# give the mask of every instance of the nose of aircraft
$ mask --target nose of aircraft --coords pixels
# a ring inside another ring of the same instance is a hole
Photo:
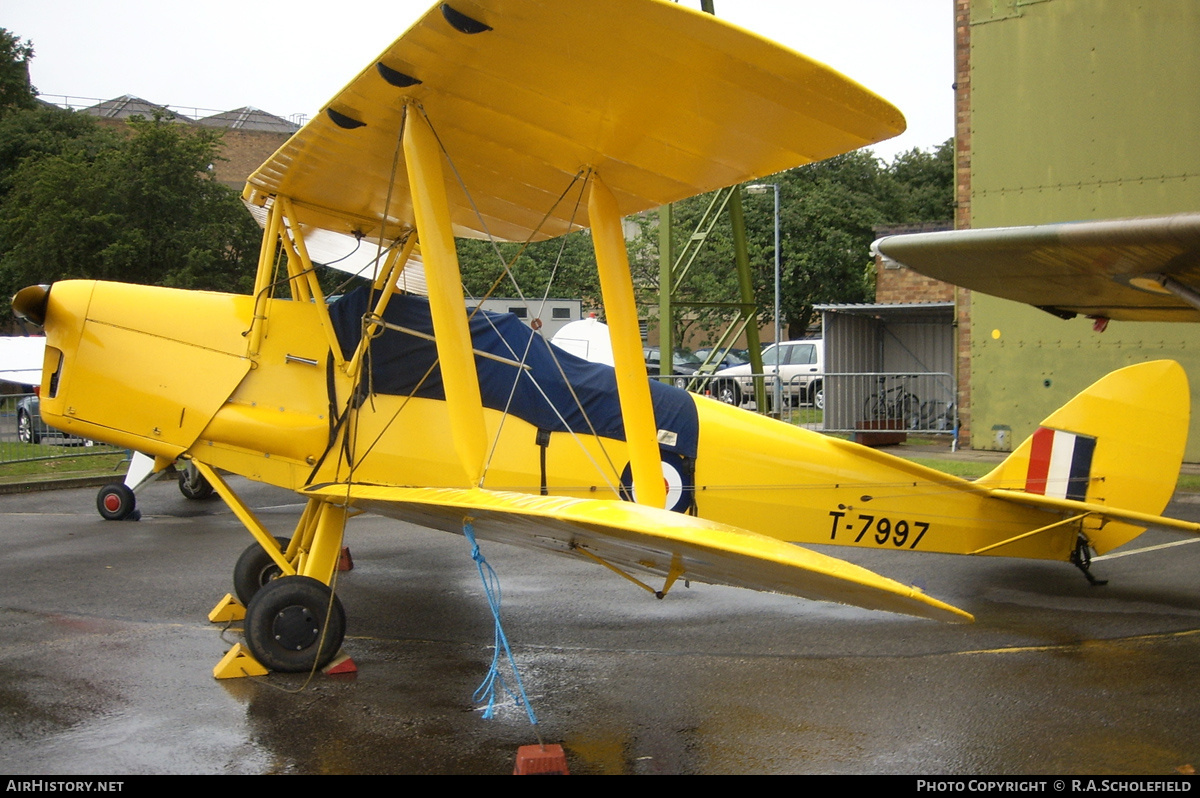
[[[44,324],[50,288],[48,285],[33,285],[20,290],[13,298],[11,303],[15,314],[19,317],[39,326]]]

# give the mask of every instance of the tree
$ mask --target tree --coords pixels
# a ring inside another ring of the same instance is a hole
[[[732,235],[727,214],[719,206],[724,197],[720,191],[679,201],[672,206],[672,248],[677,262],[671,314],[672,338],[682,349],[682,343],[691,340],[697,331],[713,336],[736,316],[736,309],[711,304],[736,302],[739,296]],[[641,232],[632,243],[631,266],[640,302],[645,306],[656,307],[659,302],[661,274],[659,255],[659,215],[653,211],[636,217]],[[652,323],[660,325],[664,322],[651,312]],[[710,223],[715,213],[715,225]]]
[[[128,136],[116,135],[58,117],[44,116],[37,119],[4,120],[0,127],[0,152],[6,146],[26,152],[7,176],[7,190],[0,200],[0,289],[12,293],[26,285],[71,278],[86,278],[233,291],[246,290],[252,285],[261,233],[232,190],[216,182],[208,166],[217,158],[220,133],[173,123],[165,118],[130,120]],[[76,116],[64,111],[26,111],[20,113]],[[8,136],[14,129],[37,133],[29,137]]]
[[[529,300],[539,299],[544,296],[581,299],[585,310],[600,310],[602,303],[590,231],[582,230],[553,239],[526,244],[511,242],[495,243],[480,240],[458,239],[457,248],[465,289],[470,297],[479,298],[489,295],[500,297],[516,297],[518,289]],[[511,279],[505,272],[505,263],[510,267]]]
[[[858,151],[786,172],[781,181],[781,265],[783,284],[781,310],[787,322],[787,338],[804,338],[815,315],[814,304],[863,302],[869,299],[864,272],[875,227],[885,222],[891,192],[883,169],[873,154],[867,151]]]
[[[759,182],[780,184],[780,230],[781,306],[788,338],[804,337],[815,318],[814,304],[867,302],[871,300],[872,278],[870,246],[878,226],[953,218],[953,143],[951,139],[930,152],[915,149],[902,154],[886,167],[868,150],[857,151],[774,175]],[[727,222],[714,227],[675,295],[677,306],[672,321],[677,341],[693,328],[714,331],[734,318],[732,310],[710,307],[686,307],[687,302],[733,301],[738,296],[731,230]],[[772,191],[759,194],[744,193],[747,245],[758,306],[764,321],[772,320],[774,299],[774,195]],[[635,275],[646,292],[647,304],[658,302],[658,231],[647,225],[635,247]],[[675,204],[673,239],[678,248],[689,238],[713,195],[705,195]]]
[[[118,145],[113,129],[101,127],[94,117],[68,112],[54,106],[48,106],[11,112],[0,117],[0,203],[12,187],[14,173],[25,159],[61,154],[68,149],[95,152],[101,149]]]
[[[897,155],[888,169],[898,188],[897,205],[891,213],[894,223],[953,220],[954,216],[954,139],[950,139],[935,148],[932,152],[916,149]]]
[[[14,109],[28,109],[36,106],[37,91],[30,84],[28,65],[34,54],[32,43],[21,39],[6,29],[0,27],[0,117]]]

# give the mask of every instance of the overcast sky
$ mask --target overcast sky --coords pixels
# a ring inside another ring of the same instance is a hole
[[[103,0],[3,0],[0,25],[35,45],[31,72],[34,85],[53,102],[66,94],[80,103],[132,94],[190,115],[198,108],[201,115],[250,105],[284,117],[315,112],[434,3],[430,0],[346,0],[335,2],[243,0]],[[873,149],[887,161],[900,151],[933,148],[953,135],[953,1],[946,0],[714,0],[717,15],[834,67],[898,106],[908,119],[908,132]],[[685,5],[698,8],[701,0],[682,0]]]

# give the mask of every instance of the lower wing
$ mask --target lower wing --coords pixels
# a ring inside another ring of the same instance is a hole
[[[478,538],[595,559],[611,567],[652,573],[669,580],[685,579],[855,605],[950,622],[973,622],[970,614],[924,595],[919,589],[887,579],[859,566],[724,524],[626,502],[610,500],[586,500],[474,489],[414,488],[355,484],[328,484],[309,487],[304,494],[349,503],[364,510],[450,532],[460,532],[468,521]]]

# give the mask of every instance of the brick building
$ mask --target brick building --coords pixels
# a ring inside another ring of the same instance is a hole
[[[100,118],[102,122],[119,125],[132,116],[152,117],[156,114],[162,114],[177,123],[220,129],[222,134],[221,160],[213,164],[213,170],[218,181],[240,193],[248,176],[265,161],[301,126],[297,123],[252,107],[247,107],[200,116],[201,109],[188,109],[192,115],[130,95],[75,108],[78,112]],[[80,105],[71,98],[65,98],[68,108]]]
[[[922,275],[895,261],[884,261],[877,256],[876,270],[875,303],[883,305],[892,305],[954,301],[954,286]],[[876,228],[874,232],[877,238],[893,235],[934,232],[952,229],[950,222],[930,222],[926,223]]]

